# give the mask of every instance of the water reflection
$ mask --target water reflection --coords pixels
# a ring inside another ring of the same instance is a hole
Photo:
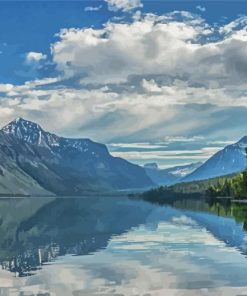
[[[188,295],[236,295],[246,290],[247,282],[246,278],[247,262],[243,255],[247,253],[247,237],[246,232],[247,204],[232,203],[228,200],[193,200],[169,199],[165,204],[160,205],[124,198],[91,198],[74,199],[38,200],[17,200],[13,208],[13,202],[0,201],[1,233],[5,234],[0,238],[1,250],[1,263],[3,268],[11,271],[23,281],[13,283],[16,293],[21,291],[22,295],[38,295],[37,291],[51,295]],[[11,215],[7,214],[8,207],[13,211]],[[9,233],[3,231],[11,226]]]
[[[198,212],[208,212],[214,214],[218,216],[229,217],[235,219],[235,221],[242,224],[245,231],[247,231],[247,203],[239,201],[232,201],[228,198],[216,198],[212,197],[202,198],[198,198],[196,195],[196,198],[176,198],[170,197],[164,200],[158,200],[157,203],[162,206],[169,205],[177,208],[190,210]]]
[[[141,204],[136,201],[131,202],[126,198],[115,200],[111,198],[61,198],[46,203],[35,212],[31,216],[29,210],[33,208],[35,201],[30,200],[25,203],[23,211],[27,211],[27,218],[8,225],[13,224],[12,237],[2,237],[2,245],[5,249],[4,256],[2,256],[2,264],[3,268],[14,272],[20,276],[31,275],[33,270],[44,262],[48,262],[59,256],[67,254],[86,255],[106,247],[109,240],[112,236],[120,234],[135,226],[145,222],[145,218],[152,209],[152,206],[148,206],[144,203]],[[14,221],[17,216],[13,213],[10,218]],[[19,206],[15,209],[19,212]]]

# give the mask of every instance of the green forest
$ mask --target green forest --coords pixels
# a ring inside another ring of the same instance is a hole
[[[142,198],[149,200],[154,200],[156,201],[169,198],[170,197],[185,197],[187,196],[196,198],[200,196],[219,197],[228,197],[240,199],[247,199],[247,169],[245,171],[237,174],[214,178],[206,180],[190,182],[186,183],[179,183],[169,187],[163,186],[147,191],[142,194]]]
[[[216,196],[223,197],[229,197],[238,198],[242,199],[247,198],[247,171],[245,170],[244,172],[240,173],[235,176],[231,178],[227,178],[220,182],[219,180],[216,185],[211,184],[209,187],[206,192],[209,196],[218,197]]]

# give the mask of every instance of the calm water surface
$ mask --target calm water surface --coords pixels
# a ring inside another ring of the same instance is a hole
[[[0,199],[0,256],[2,268],[0,272],[0,295],[73,295],[77,296],[104,295],[146,295],[160,295],[164,296],[177,295],[195,296],[202,295],[247,295],[247,237],[246,233],[247,205],[213,202],[190,200],[178,200],[162,206],[135,200],[130,200],[124,197],[110,198],[92,197],[88,198],[65,198],[53,200],[45,198],[29,199]]]

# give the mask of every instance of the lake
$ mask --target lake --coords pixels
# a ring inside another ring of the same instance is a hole
[[[60,198],[56,199],[42,198],[12,198],[0,200],[0,257],[2,269],[0,271],[0,295],[60,295],[91,296],[96,295],[177,296],[219,295],[228,296],[247,295],[247,232],[247,205],[234,203],[227,200],[219,201],[189,200],[172,199],[163,205],[153,204],[139,200],[132,200],[125,197],[85,197],[83,198]]]

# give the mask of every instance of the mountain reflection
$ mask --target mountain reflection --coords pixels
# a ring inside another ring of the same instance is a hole
[[[20,276],[31,275],[33,270],[44,262],[48,262],[59,256],[67,254],[84,255],[89,254],[106,247],[109,240],[112,236],[121,234],[131,228],[145,222],[145,218],[153,207],[143,202],[141,207],[139,201],[130,201],[126,198],[118,198],[113,202],[112,198],[60,198],[44,204],[39,209],[26,219],[23,219],[13,230],[13,236],[10,238],[2,239],[2,245],[7,250],[2,258],[2,268],[15,272]],[[25,204],[27,213],[32,208],[35,201],[31,200],[29,204]],[[16,220],[14,212],[10,219]],[[16,208],[17,213],[19,208]]]
[[[204,227],[218,239],[229,245],[239,248],[242,253],[247,253],[244,230],[247,230],[247,204],[232,203],[228,200],[224,200],[168,199],[164,205],[165,209],[160,217],[156,209],[163,206],[136,200],[130,200],[124,197],[109,198],[97,197],[90,197],[86,198],[32,199],[17,199],[9,200],[1,199],[0,204],[0,237],[0,256],[2,268],[14,272],[16,276],[30,276],[44,265],[60,256],[68,254],[81,255],[93,254],[98,251],[107,247],[109,241],[135,227],[155,223],[164,220],[170,219],[172,214],[171,207],[183,210],[192,219]]]

